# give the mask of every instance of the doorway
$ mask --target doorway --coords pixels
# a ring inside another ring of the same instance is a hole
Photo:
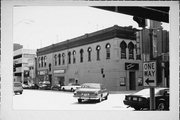
[[[135,78],[135,72],[129,72],[129,90],[136,90],[136,78],[135,80],[136,76]]]

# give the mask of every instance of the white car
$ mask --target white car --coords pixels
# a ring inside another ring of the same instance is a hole
[[[17,93],[22,94],[23,92],[23,88],[21,82],[14,82],[13,89],[14,93],[17,94]]]
[[[73,92],[77,89],[81,87],[81,85],[80,84],[70,83],[66,86],[62,86],[61,89],[61,90],[66,91],[72,91]]]

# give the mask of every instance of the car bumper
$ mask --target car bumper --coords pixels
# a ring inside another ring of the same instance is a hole
[[[145,102],[133,101],[129,101],[125,100],[123,101],[125,105],[135,108],[135,107],[144,108],[148,108],[149,107],[149,103]]]
[[[89,100],[97,100],[101,97],[97,96],[76,96],[74,95],[73,97],[78,99]]]

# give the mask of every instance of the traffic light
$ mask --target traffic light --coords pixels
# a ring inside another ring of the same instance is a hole
[[[137,22],[139,27],[143,27],[143,29],[146,25],[146,19],[140,17],[134,16],[133,15],[133,20]]]

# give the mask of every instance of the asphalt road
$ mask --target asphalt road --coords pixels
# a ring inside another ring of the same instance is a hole
[[[135,109],[131,108],[126,108],[128,107],[124,105],[123,101],[125,94],[130,94],[131,92],[112,93],[110,94],[109,95],[108,99],[101,102],[100,103],[96,101],[86,101],[82,103],[78,103],[77,99],[73,97],[73,93],[71,92],[58,91],[42,90],[24,90],[22,95],[14,95],[13,98],[13,109],[18,110],[127,110],[131,111]]]

